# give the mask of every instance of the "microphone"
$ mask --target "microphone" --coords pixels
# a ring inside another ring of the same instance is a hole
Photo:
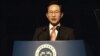
[[[37,38],[38,36],[38,41],[39,39],[39,38],[43,32],[47,30],[46,27],[42,27],[40,33],[39,31]]]
[[[59,31],[60,30],[60,26],[58,26],[55,28]]]
[[[46,27],[43,27],[42,29],[42,33],[44,31],[46,31]]]

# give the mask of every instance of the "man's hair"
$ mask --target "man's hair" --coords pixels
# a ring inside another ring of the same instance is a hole
[[[58,5],[60,8],[61,14],[63,11],[63,9],[61,4],[57,1],[51,1],[51,2],[47,4],[46,8],[46,12],[48,12],[48,7],[52,5]]]

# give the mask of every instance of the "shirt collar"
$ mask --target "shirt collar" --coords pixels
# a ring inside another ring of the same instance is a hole
[[[49,29],[50,31],[53,26],[52,24],[49,24]],[[56,27],[61,25],[60,24],[60,23],[56,25]]]

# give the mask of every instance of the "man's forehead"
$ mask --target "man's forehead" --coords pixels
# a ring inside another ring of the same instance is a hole
[[[48,8],[53,7],[59,7],[60,9],[60,6],[56,4],[51,4],[53,5],[48,6]]]
[[[55,11],[59,11],[60,10],[60,6],[55,4],[48,7],[49,12],[50,11],[55,10]]]

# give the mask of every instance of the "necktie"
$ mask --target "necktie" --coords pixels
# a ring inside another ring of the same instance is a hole
[[[56,39],[56,31],[55,33],[56,27],[54,27],[50,30],[52,30],[50,37],[51,35],[51,41],[55,41]]]

